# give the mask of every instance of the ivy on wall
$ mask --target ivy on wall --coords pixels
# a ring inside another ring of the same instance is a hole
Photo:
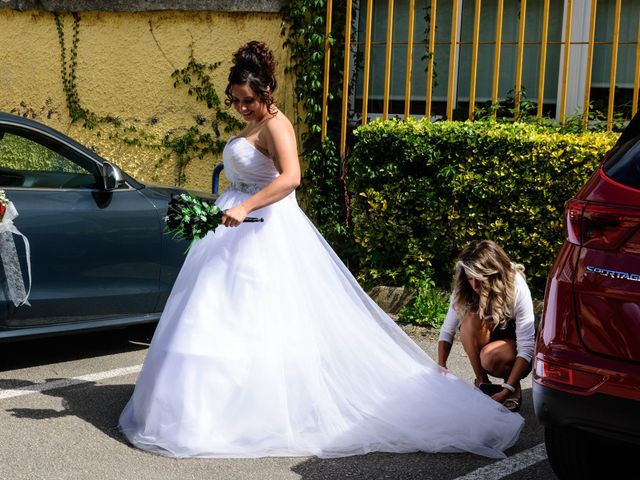
[[[324,145],[320,140],[324,54],[326,0],[289,0],[282,8],[284,45],[290,52],[291,65],[286,71],[294,76],[296,99],[304,112],[300,121],[304,126],[302,137],[302,156],[307,166],[305,173],[305,204],[310,215],[329,239],[343,244],[348,235],[345,223],[346,210],[344,180],[344,165],[337,152],[339,133],[335,127],[339,122],[329,122],[330,128]],[[171,74],[176,89],[186,88],[188,94],[214,111],[212,120],[196,116],[194,125],[170,130],[160,139],[133,125],[125,125],[113,115],[99,116],[82,105],[77,86],[77,65],[81,18],[77,12],[72,12],[71,41],[69,46],[63,13],[53,12],[60,46],[61,76],[68,111],[72,122],[83,121],[86,128],[92,129],[103,123],[108,123],[117,130],[109,135],[109,139],[121,141],[126,144],[163,149],[159,161],[174,160],[176,164],[175,183],[179,185],[185,182],[185,170],[191,159],[219,153],[225,144],[221,139],[221,131],[228,133],[242,128],[243,123],[225,111],[209,76],[221,63],[204,64],[197,61],[192,51],[186,67],[176,70]],[[345,0],[338,0],[334,5],[333,28],[330,39],[332,45],[344,43],[344,24]],[[337,48],[331,59],[331,85],[341,85],[343,56]],[[341,106],[341,93],[328,95],[329,120],[339,117]],[[205,130],[207,123],[212,128]]]
[[[321,134],[324,62],[324,48],[326,32],[326,0],[287,0],[281,10],[282,18],[281,32],[285,40],[283,45],[290,53],[290,65],[286,71],[294,77],[295,98],[304,111],[300,121],[303,125],[301,152],[303,161],[306,167],[303,182],[304,202],[307,213],[330,243],[339,250],[343,258],[348,258],[349,233],[346,221],[347,208],[344,185],[345,164],[341,161],[337,147],[339,140],[339,122],[334,120],[340,117],[342,97],[343,48],[331,49],[329,83],[333,88],[328,97],[328,128],[326,142],[321,143]],[[329,40],[332,46],[344,44],[346,0],[334,0],[333,7],[332,29]]]
[[[84,128],[93,129],[102,124],[110,124],[116,131],[108,135],[109,140],[117,140],[127,145],[152,148],[161,150],[159,162],[170,160],[175,161],[175,185],[183,185],[186,181],[185,169],[193,159],[221,153],[225,143],[221,138],[221,132],[230,133],[243,128],[245,124],[229,113],[223,106],[209,74],[219,67],[220,62],[209,64],[197,62],[192,49],[186,66],[171,73],[174,88],[179,89],[186,87],[188,95],[193,97],[213,111],[212,118],[208,119],[198,115],[194,119],[195,125],[176,128],[167,131],[161,139],[134,125],[126,125],[113,115],[101,116],[82,106],[77,86],[77,69],[78,47],[80,39],[80,16],[77,12],[70,13],[73,21],[71,45],[67,48],[64,19],[61,13],[53,12],[61,51],[61,76],[68,112],[73,123],[82,119]],[[210,131],[203,130],[208,123]],[[97,136],[103,135],[98,131]]]
[[[208,154],[215,155],[221,153],[226,142],[221,139],[221,128],[226,134],[242,129],[246,123],[241,121],[222,108],[222,103],[215,89],[209,74],[219,67],[220,63],[206,64],[199,63],[195,58],[192,50],[187,64],[184,68],[175,70],[171,76],[174,80],[174,88],[186,87],[189,96],[194,96],[196,100],[205,103],[208,109],[214,110],[214,115],[210,123],[212,133],[203,131],[202,127],[209,121],[202,117],[196,117],[196,124],[183,131],[166,132],[161,145],[167,149],[163,159],[174,157],[176,161],[176,184],[181,185],[186,179],[184,173],[186,166],[195,157],[202,158]]]
[[[61,74],[64,93],[69,114],[73,122],[83,119],[87,127],[92,128],[98,120],[97,116],[93,113],[81,106],[77,88],[77,63],[80,27],[80,15],[74,11],[71,15],[73,20],[71,45],[69,48],[69,54],[67,58],[67,48],[65,38],[65,29],[63,17],[60,13],[54,12],[54,16],[60,47]]]

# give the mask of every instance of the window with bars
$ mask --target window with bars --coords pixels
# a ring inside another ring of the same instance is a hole
[[[495,94],[499,102],[514,97],[517,84],[529,101],[542,104],[541,114],[561,119],[560,107],[568,116],[581,112],[586,100],[601,112],[608,112],[610,91],[615,92],[613,108],[629,118],[637,107],[637,95],[639,51],[638,47],[640,2],[635,0],[564,1],[534,0],[523,1],[477,0],[360,0],[354,4],[355,41],[351,46],[356,87],[351,103],[356,112],[363,112],[365,51],[369,33],[371,53],[370,58],[366,111],[369,117],[381,116],[386,104],[389,115],[404,115],[405,101],[409,90],[409,114],[422,117],[429,109],[432,116],[448,117],[448,106],[466,119],[472,95],[476,106],[490,105]],[[431,53],[434,61],[430,109],[425,105],[427,97],[427,61]],[[435,6],[435,39],[433,51],[429,49],[429,36]],[[391,28],[391,62],[387,64],[387,44]],[[413,31],[411,60],[407,58],[411,27]],[[475,75],[472,79],[474,48],[477,48]],[[499,63],[496,56],[496,40],[500,32]],[[564,41],[567,28],[571,30],[568,48]],[[591,47],[591,77],[586,80]],[[593,41],[591,42],[591,20],[595,14]],[[474,43],[474,32],[478,15],[478,39]],[[366,24],[369,5],[371,9],[371,25]],[[392,22],[389,22],[389,1],[392,1]],[[525,34],[520,50],[519,39],[522,28]],[[453,30],[455,30],[455,49],[451,48]],[[501,10],[502,20],[498,31],[497,19]],[[413,29],[409,20],[413,8]],[[520,70],[519,85],[516,79],[519,66]],[[407,81],[407,66],[412,73]],[[563,74],[565,65],[568,71],[566,78]],[[388,96],[384,86],[388,81]],[[589,95],[584,94],[588,83]],[[453,53],[455,62],[449,64]],[[565,49],[569,52],[565,63]],[[524,13],[524,24],[519,23]]]

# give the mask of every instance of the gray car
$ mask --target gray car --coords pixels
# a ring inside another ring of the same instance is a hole
[[[177,188],[142,184],[72,139],[40,123],[10,114],[0,113],[0,187],[19,211],[13,225],[28,239],[30,246],[31,280],[30,305],[14,305],[9,290],[6,253],[0,263],[0,340],[116,327],[157,321],[185,256],[187,243],[175,240],[166,230],[163,220],[171,194],[185,191]],[[12,235],[25,286],[29,284],[25,244],[18,235]]]

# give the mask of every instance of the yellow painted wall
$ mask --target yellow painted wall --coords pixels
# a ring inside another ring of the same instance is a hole
[[[171,74],[174,70],[186,67],[191,50],[198,63],[223,63],[212,75],[218,93],[223,100],[232,53],[249,40],[263,40],[271,46],[279,63],[278,89],[275,96],[278,107],[294,122],[293,81],[284,74],[288,54],[281,47],[283,40],[280,34],[280,15],[267,13],[165,12],[120,13],[80,12],[80,32],[78,50],[77,85],[81,106],[100,116],[111,115],[156,137],[146,143],[158,143],[165,133],[179,131],[195,125],[194,117],[198,114],[210,120],[213,112],[187,95],[185,88],[174,89]],[[61,77],[60,44],[53,13],[32,11],[22,12],[0,9],[0,92],[0,110],[27,115],[65,133],[95,150],[103,157],[117,164],[140,181],[174,184],[176,163],[172,160],[159,161],[166,149],[130,146],[112,136],[123,132],[108,124],[99,124],[93,131],[85,128],[82,121],[72,123],[69,117]],[[194,157],[186,171],[186,186],[193,189],[209,191],[212,167],[220,160],[209,157],[201,160]],[[73,21],[71,14],[64,14],[67,57],[71,46]],[[206,124],[200,129],[212,132]]]

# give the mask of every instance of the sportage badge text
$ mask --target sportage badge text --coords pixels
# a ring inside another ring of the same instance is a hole
[[[616,271],[588,265],[586,268],[587,272],[595,273],[601,275],[617,279],[622,279],[640,282],[640,274],[632,274],[625,272]]]

